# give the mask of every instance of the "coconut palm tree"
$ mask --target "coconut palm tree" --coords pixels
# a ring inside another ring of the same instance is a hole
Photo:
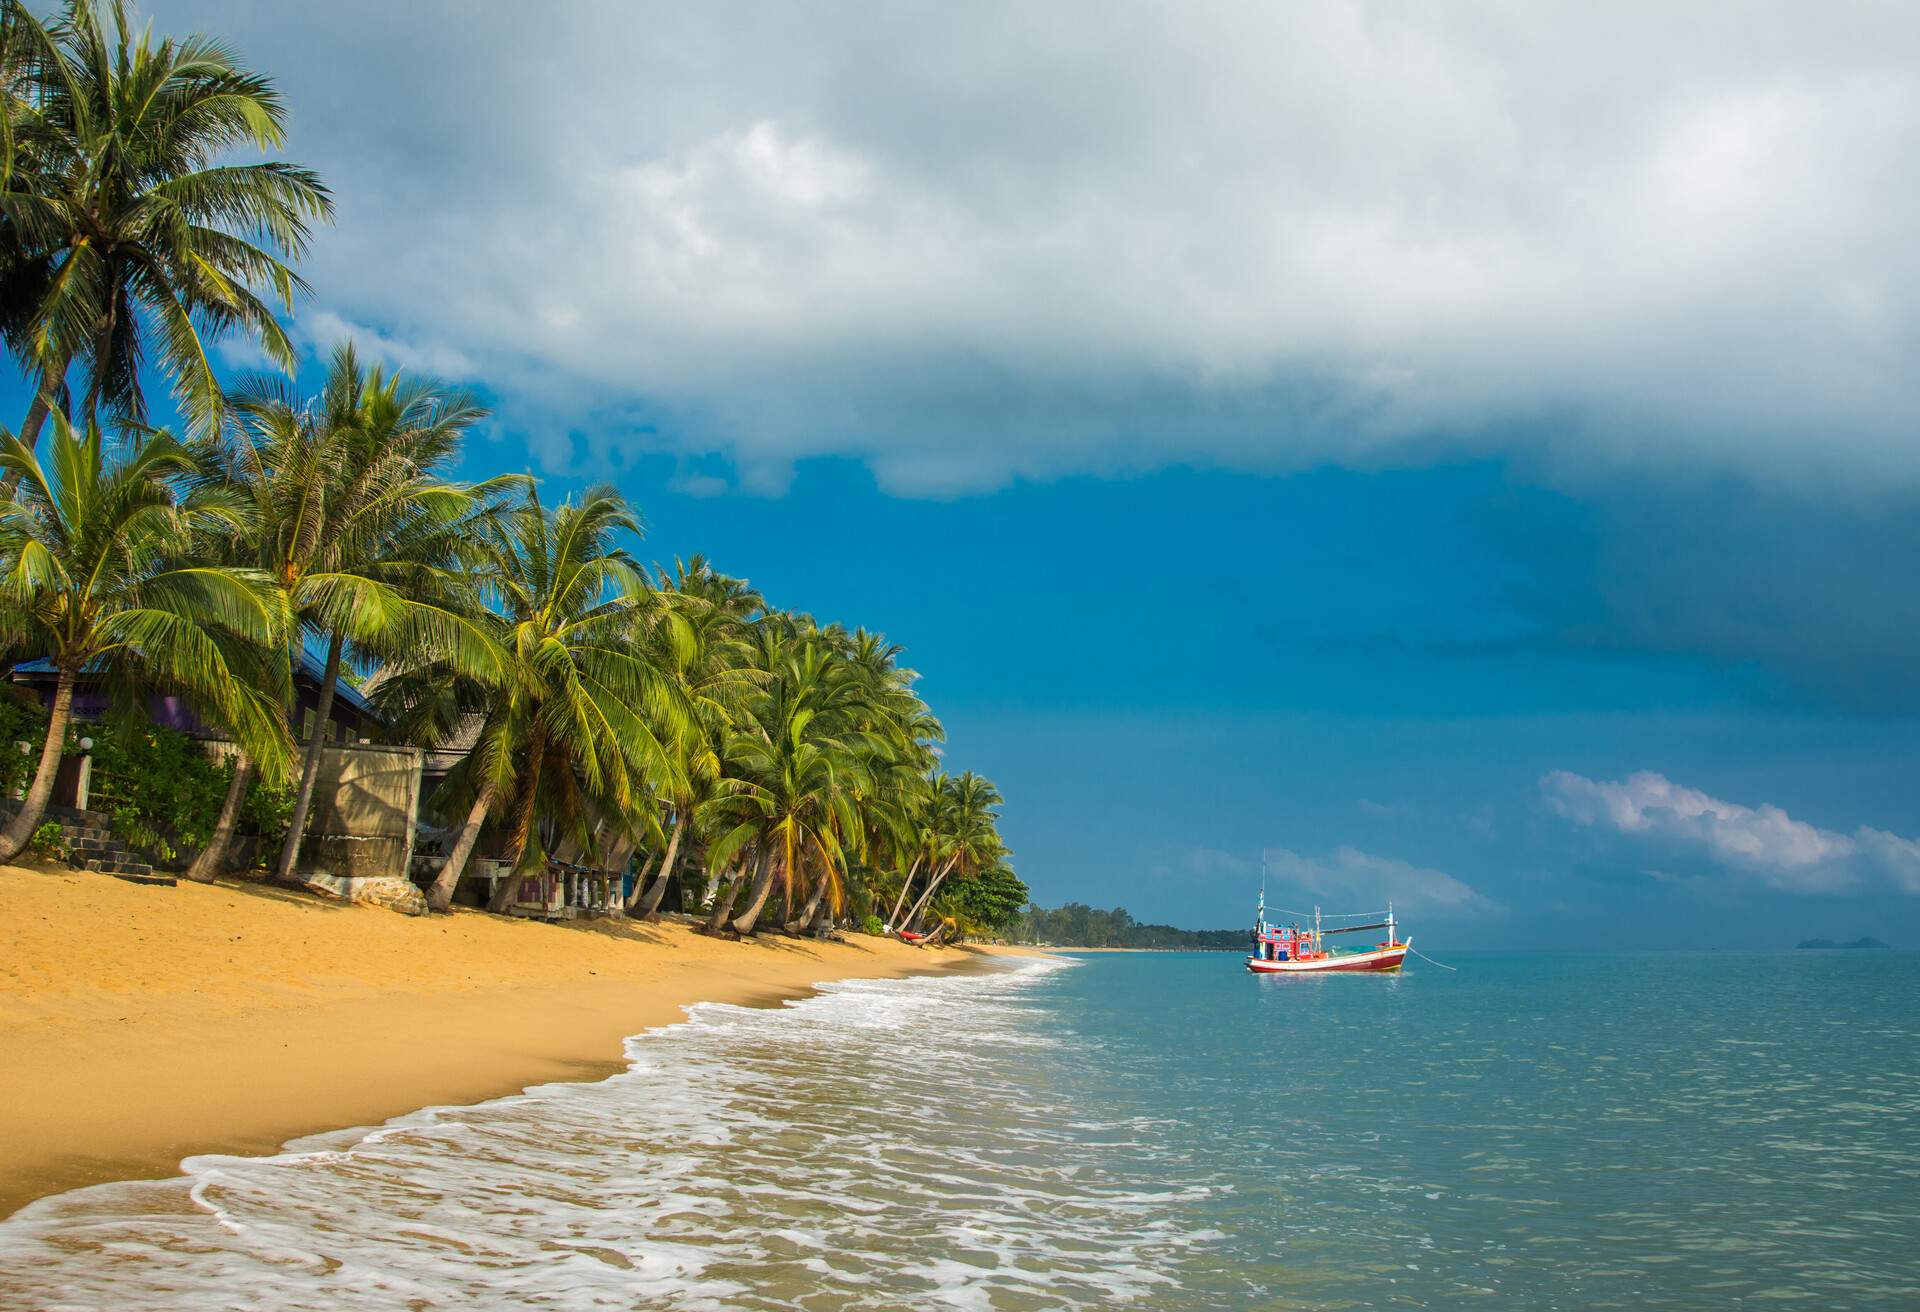
[[[229,334],[244,334],[283,367],[291,368],[295,353],[273,310],[289,311],[303,284],[284,260],[302,256],[313,224],[331,218],[331,196],[313,171],[281,160],[220,161],[228,154],[273,152],[284,146],[285,108],[273,81],[247,70],[227,46],[204,35],[160,39],[132,28],[125,3],[69,0],[52,23],[42,24],[21,0],[1,0],[14,68],[8,99],[9,160],[0,185],[0,245],[6,308],[0,329],[35,381],[34,397],[18,437],[30,450],[75,361],[86,366],[85,410],[91,419],[102,406],[136,420],[146,413],[140,371],[150,355],[170,380],[177,404],[197,432],[210,432],[224,405],[209,346]]]
[[[990,781],[970,771],[946,782],[936,806],[936,840],[945,855],[942,863],[928,880],[927,886],[900,926],[913,929],[922,913],[948,877],[957,872],[965,878],[999,860],[1006,853],[996,830],[996,812],[1003,799]]]
[[[486,705],[484,726],[463,774],[473,802],[429,896],[435,905],[445,908],[486,821],[497,814],[507,824],[511,875],[496,888],[489,909],[504,910],[516,900],[523,875],[545,860],[547,833],[569,833],[584,850],[593,850],[595,819],[620,821],[651,804],[651,796],[680,786],[676,763],[665,741],[688,731],[689,712],[683,694],[637,636],[659,601],[620,538],[639,535],[639,519],[614,489],[602,487],[550,510],[530,490],[527,502],[482,524],[472,558],[478,585],[491,600],[490,639],[503,656],[497,674],[478,677]]]
[[[787,635],[775,631],[762,641],[772,676],[749,700],[751,728],[730,736],[726,750],[727,774],[709,808],[715,837],[708,847],[711,867],[724,870],[746,849],[761,857],[744,909],[730,921],[734,933],[752,934],[776,881],[783,887],[787,906],[801,889],[819,889],[836,910],[842,902],[848,862],[860,853],[865,831],[858,810],[859,797],[870,788],[870,744],[858,721],[862,687],[811,622],[799,621]]]
[[[231,422],[211,449],[223,475],[247,501],[254,563],[277,579],[289,597],[302,639],[324,652],[320,685],[287,837],[274,873],[282,881],[293,880],[343,663],[349,655],[369,665],[392,653],[485,677],[499,674],[500,655],[483,623],[474,617],[466,579],[456,567],[481,521],[496,512],[502,494],[526,486],[523,478],[507,477],[469,485],[446,481],[462,435],[487,412],[466,393],[362,364],[351,342],[337,347],[321,394],[305,399],[283,378],[254,378],[235,391]]]
[[[670,832],[656,868],[651,860],[635,881],[627,906],[628,915],[653,920],[677,872],[701,804],[710,799],[721,775],[725,735],[743,712],[743,698],[759,680],[745,641],[748,627],[765,606],[758,593],[742,581],[719,574],[700,556],[689,562],[676,561],[672,574],[660,568],[655,586],[663,604],[649,629],[660,652],[658,662],[676,681],[689,710],[688,733],[664,737],[674,755],[677,789],[663,798],[670,815]]]
[[[20,480],[14,499],[0,507],[0,612],[18,640],[49,657],[56,671],[55,693],[40,761],[22,806],[0,837],[0,860],[11,860],[25,847],[44,814],[62,758],[76,684],[83,672],[119,673],[177,688],[255,747],[276,741],[281,713],[230,658],[227,639],[262,649],[284,643],[291,624],[285,598],[265,571],[191,559],[197,534],[230,532],[241,524],[246,508],[221,490],[185,479],[195,468],[189,452],[165,432],[137,437],[110,451],[97,426],[82,436],[55,413],[50,472],[20,438],[0,430],[0,470]]]

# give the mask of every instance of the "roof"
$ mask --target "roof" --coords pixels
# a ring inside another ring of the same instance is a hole
[[[318,658],[303,645],[296,652],[297,661],[296,678],[303,676],[316,688],[320,687],[325,671],[324,661]],[[372,715],[371,707],[366,696],[343,676],[337,682],[335,696],[360,714]]]
[[[303,646],[296,651],[295,678],[316,689],[320,686],[324,675],[324,662]],[[376,718],[367,697],[346,679],[342,677],[336,684],[336,699],[357,713]],[[22,662],[14,667],[13,674],[32,678],[53,677],[55,669],[50,659],[41,658],[35,660]],[[87,673],[97,673],[97,666],[90,666]]]

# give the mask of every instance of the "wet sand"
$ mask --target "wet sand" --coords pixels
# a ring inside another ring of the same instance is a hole
[[[171,1176],[185,1156],[211,1152],[266,1153],[301,1135],[381,1121],[424,1106],[476,1102],[553,1080],[603,1077],[620,1068],[624,1037],[684,1018],[684,1007],[701,1000],[763,1006],[807,994],[816,982],[985,968],[1000,948],[921,949],[856,934],[837,944],[769,937],[739,943],[700,936],[684,923],[545,925],[470,912],[420,920],[249,883],[147,888],[101,876],[0,866],[0,1157],[0,1217],[43,1195],[100,1181]]]

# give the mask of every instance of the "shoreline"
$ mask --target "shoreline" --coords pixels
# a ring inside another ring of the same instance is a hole
[[[378,1124],[424,1107],[474,1104],[554,1081],[600,1080],[625,1068],[625,1039],[686,1018],[686,1007],[703,1002],[774,1007],[836,979],[905,977],[988,969],[996,956],[1042,955],[1034,950],[977,946],[925,950],[852,933],[843,944],[772,936],[739,942],[702,937],[683,921],[541,924],[466,911],[420,920],[245,881],[146,888],[94,874],[0,866],[0,1103],[9,1107],[7,1132],[0,1136],[0,1219],[39,1198],[106,1181],[172,1177],[190,1155],[266,1155],[307,1136]]]

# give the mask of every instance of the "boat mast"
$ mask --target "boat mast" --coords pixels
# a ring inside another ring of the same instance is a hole
[[[1386,919],[1386,925],[1388,932],[1388,940],[1389,946],[1397,941],[1395,934],[1395,924],[1391,899],[1388,904]]]
[[[1324,951],[1321,927],[1321,908],[1316,904],[1314,911],[1314,949],[1316,953]]]

